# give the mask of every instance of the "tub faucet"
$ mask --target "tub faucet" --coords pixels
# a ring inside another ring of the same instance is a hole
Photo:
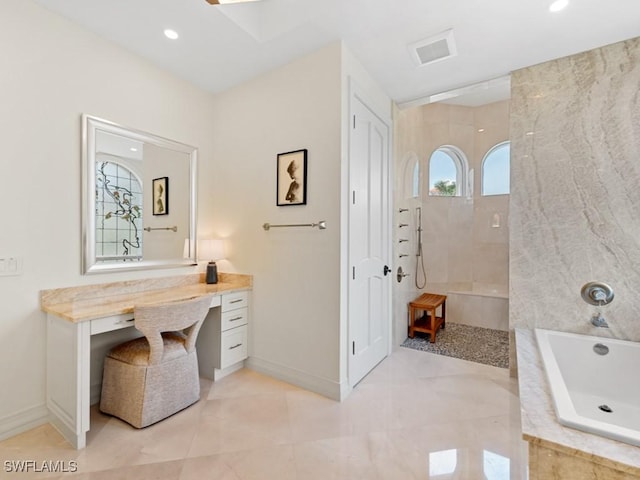
[[[605,319],[600,312],[596,312],[591,318],[591,323],[596,327],[605,328],[609,328],[608,324]]]
[[[604,305],[611,303],[614,298],[614,293],[612,288],[607,284],[600,282],[590,282],[582,286],[581,293],[583,300],[589,304],[594,305],[600,308]],[[605,328],[609,328],[608,324],[600,312],[598,311],[591,316],[591,323],[596,327]]]

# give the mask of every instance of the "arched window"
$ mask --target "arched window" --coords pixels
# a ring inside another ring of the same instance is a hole
[[[468,163],[463,153],[457,148],[453,146],[441,146],[431,156],[429,162],[429,195],[436,196],[461,196],[466,194],[466,190]]]
[[[142,185],[138,177],[126,167],[113,161],[97,161],[96,166],[96,199],[95,203],[96,213],[96,257],[98,261],[137,261],[142,259],[142,221],[143,207]]]
[[[412,183],[412,198],[416,198],[420,197],[420,165],[419,160],[420,159],[416,158],[413,170]]]
[[[482,175],[482,187],[481,196],[510,194],[510,142],[506,141],[496,145],[489,150],[483,159],[481,175]]]
[[[403,177],[402,194],[404,199],[420,198],[421,184],[422,184],[420,176],[421,170],[420,160],[418,156],[415,152],[410,151],[404,154],[402,161],[403,169]]]

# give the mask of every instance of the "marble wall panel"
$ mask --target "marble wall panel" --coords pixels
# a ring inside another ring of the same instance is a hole
[[[511,326],[538,327],[640,340],[640,304],[637,300],[640,284],[640,37],[517,71],[512,74],[511,123],[511,165],[512,185],[510,211],[510,302]],[[607,330],[593,328],[588,320],[596,308],[586,304],[580,297],[581,286],[588,281],[601,281],[610,284],[616,293],[613,303],[601,309],[611,328]]]
[[[508,285],[509,264],[508,251],[505,245],[488,243],[481,243],[473,245],[473,282],[483,284],[497,284]]]
[[[425,107],[419,107],[409,110],[419,110],[422,116],[421,119],[424,125],[433,124],[447,124],[449,121],[449,114],[451,107],[450,105],[443,103],[435,103],[429,105]]]
[[[505,119],[508,119],[510,106],[509,102],[501,101],[485,105],[481,108],[474,108],[474,125],[487,129],[487,127],[495,127],[500,129],[500,136],[504,138],[504,125]]]
[[[507,331],[509,326],[508,313],[508,299],[479,295],[457,293],[449,292],[447,299],[447,322],[458,323],[480,327]]]
[[[427,276],[429,282],[440,283],[449,283],[449,265],[448,244],[444,241],[438,241],[440,242],[426,243],[423,244],[423,249],[424,263]],[[412,259],[412,270],[409,272],[414,276],[415,262],[415,255]]]
[[[448,112],[448,123],[451,125],[464,125],[472,127],[474,126],[475,120],[474,109],[468,107],[452,105],[449,105]]]
[[[530,444],[529,451],[529,480],[597,480],[601,479],[614,480],[636,480],[640,477],[632,472],[625,471],[624,467],[617,468],[585,459],[578,456],[564,453],[557,450],[534,444]]]

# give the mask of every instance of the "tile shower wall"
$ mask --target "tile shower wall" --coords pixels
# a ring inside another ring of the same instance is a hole
[[[511,154],[512,174],[510,257],[510,327],[538,327],[615,337],[640,341],[640,170],[640,38],[630,40],[517,71],[512,74],[511,125]],[[611,328],[607,330],[592,327],[588,319],[597,309],[582,302],[580,288],[588,281],[601,281],[612,285],[616,296],[611,304],[601,309]]]
[[[479,107],[467,107],[444,104],[434,104],[395,112],[395,171],[394,250],[395,270],[399,265],[411,275],[400,284],[395,283],[394,296],[394,335],[401,342],[406,336],[407,302],[419,293],[414,284],[416,269],[416,206],[422,206],[423,249],[427,278],[426,291],[444,293],[453,290],[470,290],[474,284],[501,286],[504,292],[508,283],[509,195],[481,197],[481,164],[484,156],[492,146],[509,139],[509,101],[503,101]],[[426,193],[428,186],[428,164],[431,154],[442,145],[453,145],[462,150],[467,158],[470,169],[474,170],[473,194],[470,198],[456,197],[429,197]],[[421,198],[412,198],[412,179],[413,165],[417,157],[422,173]],[[491,220],[497,212],[501,218],[501,228],[491,228]],[[410,227],[398,228],[399,223],[409,223]],[[399,213],[399,208],[409,208],[408,212]],[[407,238],[408,242],[399,243],[400,238]],[[401,259],[399,254],[410,254]]]

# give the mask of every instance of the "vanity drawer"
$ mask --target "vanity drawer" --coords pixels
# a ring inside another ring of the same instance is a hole
[[[247,326],[245,325],[225,331],[221,333],[221,344],[220,369],[226,368],[234,364],[247,358]]]
[[[118,315],[91,320],[90,330],[92,335],[98,334],[106,332],[134,326],[134,317],[130,314],[124,314]]]
[[[248,323],[248,308],[239,308],[241,309],[227,311],[221,314],[221,331],[225,331],[231,328],[239,327]]]
[[[222,295],[222,312],[243,308],[247,307],[248,303],[248,291],[241,291],[243,292],[238,292],[226,294]]]

